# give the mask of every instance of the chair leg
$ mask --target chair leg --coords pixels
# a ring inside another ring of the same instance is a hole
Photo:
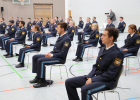
[[[105,100],[106,100],[105,90],[104,93],[103,91],[104,95]]]
[[[113,92],[116,92],[118,95],[119,100],[120,100],[120,96],[119,92],[115,91]]]
[[[87,56],[87,63],[88,61],[88,57],[89,49],[88,47]]]
[[[98,92],[97,94],[97,100],[98,100]]]
[[[138,59],[139,67],[140,67],[139,57]]]
[[[126,63],[125,72],[125,76],[126,76],[127,64],[127,57],[126,59]]]
[[[51,73],[53,65],[52,67],[51,65],[50,72],[50,81],[51,79]],[[50,88],[50,83],[49,86]]]
[[[67,68],[64,64],[66,70],[67,76],[68,79],[68,73]]]
[[[60,76],[62,80],[61,70],[61,67],[59,65],[60,72]]]
[[[27,69],[29,65],[29,54],[28,56],[28,62]]]

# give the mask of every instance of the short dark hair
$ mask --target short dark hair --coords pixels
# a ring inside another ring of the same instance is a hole
[[[82,17],[80,17],[78,18],[82,19]]]
[[[41,18],[39,19],[43,20],[43,18]]]
[[[107,18],[110,19],[112,22],[112,18]]]
[[[27,19],[31,20],[31,18],[29,18]]]
[[[62,29],[63,27],[65,32],[67,29],[67,25],[68,27],[67,23],[63,22],[58,22],[57,25],[61,25],[60,26]]]
[[[93,18],[95,18],[96,19],[95,15]]]
[[[108,35],[109,37],[113,36],[113,42],[117,40],[119,34],[118,29],[117,29],[113,27],[109,27],[104,30],[107,31],[108,31]]]
[[[22,23],[24,27],[25,23],[24,21],[20,21],[21,25]]]
[[[119,18],[123,19],[123,17],[121,17]]]
[[[14,21],[12,20],[8,21],[13,24],[14,24]]]
[[[4,22],[4,18],[2,17],[1,18]]]
[[[45,18],[49,19],[49,17],[47,17]]]

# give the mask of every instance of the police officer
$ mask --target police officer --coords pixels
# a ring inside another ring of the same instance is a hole
[[[29,37],[28,41],[32,41],[32,34],[33,32],[31,30],[32,25],[31,20],[31,18],[26,19],[28,20],[27,27],[28,35],[28,39]]]
[[[61,16],[60,18],[60,22],[63,22],[63,18]]]
[[[74,28],[75,22],[74,21],[70,21],[69,26],[70,26],[68,31],[67,32],[67,33],[70,38],[72,42],[73,40],[73,39],[75,31],[75,26]]]
[[[13,17],[10,17],[10,21],[11,19],[14,23],[14,21]]]
[[[70,20],[71,19],[67,18],[67,23],[68,27],[67,30],[68,30],[70,26],[69,25]]]
[[[43,22],[43,18],[40,18],[40,25],[42,28]]]
[[[80,25],[76,26],[76,36],[78,33],[78,29],[83,29],[84,23],[81,16],[80,18],[79,16],[79,24]]]
[[[96,17],[94,15],[92,23],[99,23],[96,21]]]
[[[93,46],[97,46],[99,38],[99,28],[97,23],[93,23],[92,26],[92,30],[90,36],[90,38],[89,39],[84,41],[84,43],[82,43],[78,44],[76,54],[77,57],[74,59],[72,60],[75,61],[83,61],[83,59],[82,59],[84,54],[85,48],[92,47]]]
[[[119,30],[119,33],[123,33],[125,29],[126,25],[127,24],[123,21],[123,17],[120,17],[120,22],[117,29]]]
[[[36,18],[36,25],[39,25],[39,27],[42,27],[39,21],[39,18]]]
[[[108,25],[107,23],[106,28],[109,27],[114,27],[115,29],[115,25],[112,23],[112,19],[110,18],[109,17],[107,21]]]
[[[19,21],[20,23],[19,18],[20,17],[16,17],[16,26],[18,29],[19,26]]]
[[[43,26],[43,27],[42,30],[43,28],[43,33],[45,33],[45,29],[50,27],[50,22],[48,17],[47,16],[46,21],[47,21],[45,26]]]
[[[136,25],[132,24],[130,26],[129,24],[128,31],[129,33],[126,39],[125,40],[125,45],[120,48],[122,49],[120,49],[123,53],[125,57],[132,56],[136,56],[138,52],[140,44],[140,38],[139,31],[137,29]]]
[[[67,36],[66,31],[67,27],[67,23],[61,22],[59,22],[57,27],[57,31],[60,36],[57,40],[55,45],[53,51],[47,54],[41,55],[37,55],[33,56],[32,60],[33,62],[33,67],[32,72],[37,74],[35,78],[29,82],[32,83],[38,83],[33,85],[35,89],[36,88],[43,87],[47,86],[47,84],[45,80],[45,74],[46,70],[45,69],[45,65],[60,64],[64,64],[66,62],[66,58],[70,47],[71,45],[71,41],[69,37]]]
[[[80,42],[84,41],[85,37],[85,35],[90,35],[91,29],[91,24],[90,19],[91,18],[87,17],[87,22],[85,27],[84,30],[78,33],[78,40],[79,42],[77,43],[82,43]]]
[[[56,37],[57,32],[56,27],[57,29],[56,21],[53,19],[52,18],[51,24],[49,30],[49,32],[48,33],[44,33],[43,36],[43,45],[42,46],[46,47],[47,45],[47,39],[50,37]]]
[[[21,44],[25,43],[26,36],[27,32],[24,26],[25,24],[25,22],[24,21],[20,21],[19,26],[20,30],[19,28],[19,32],[17,36],[18,37],[12,38],[6,41],[6,46],[5,46],[7,54],[5,55],[3,55],[7,58],[13,57],[13,45],[16,44]]]
[[[4,21],[4,18],[0,18],[0,23],[1,21],[0,28],[0,34],[4,34],[3,35],[5,34],[6,25]]]
[[[97,93],[100,91],[108,90],[112,89],[117,85],[115,85],[117,81],[119,72],[121,71],[124,57],[122,53],[114,42],[117,39],[118,35],[118,30],[112,27],[110,28],[106,28],[104,32],[103,33],[102,38],[101,36],[103,43],[107,46],[102,48],[101,48],[98,55],[96,62],[93,66],[92,70],[88,75],[71,78],[67,79],[65,83],[66,88],[69,100],[80,100],[77,92],[76,89],[81,87],[81,95],[82,99],[81,100],[93,100],[92,98],[92,94]]]
[[[34,25],[32,29],[33,33],[34,31],[35,33],[33,37],[33,43],[30,45],[26,45],[25,43],[25,48],[21,48],[19,52],[18,62],[20,62],[20,64],[16,65],[16,68],[24,67],[24,63],[25,53],[33,51],[40,51],[41,49],[41,45],[42,35],[40,34],[42,34],[40,30],[39,25]]]
[[[36,25],[36,18],[34,18],[33,25]]]
[[[5,50],[5,41],[7,40],[15,37],[15,34],[17,29],[15,25],[14,26],[14,21],[12,20],[9,21],[9,26],[7,26],[7,29],[8,33],[3,36],[0,37],[0,45],[2,48],[0,49]]]
[[[57,16],[53,19],[56,20],[56,25],[59,21]]]

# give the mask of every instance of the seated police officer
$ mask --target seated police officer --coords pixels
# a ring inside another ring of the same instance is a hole
[[[20,64],[16,65],[16,68],[24,67],[24,63],[25,53],[35,51],[40,51],[41,50],[41,46],[42,34],[40,30],[40,29],[39,25],[34,25],[32,29],[32,30],[34,33],[33,39],[33,43],[30,45],[25,44],[25,46],[24,44],[25,48],[21,48],[19,52],[18,62],[20,62]]]
[[[93,23],[99,23],[96,21],[96,17],[94,15],[92,22]]]
[[[69,24],[70,27],[69,28],[67,32],[67,33],[70,38],[72,42],[73,40],[75,30],[75,26],[74,28],[75,22],[74,21],[70,21]]]
[[[80,18],[79,16],[79,24],[80,25],[76,26],[76,36],[78,33],[78,29],[83,29],[84,23],[81,16]]]
[[[57,16],[55,18],[54,16],[54,20],[56,21],[56,25],[59,21]]]
[[[67,79],[65,83],[66,88],[69,100],[80,100],[77,92],[76,89],[81,87],[81,92],[82,98],[81,100],[93,100],[92,98],[92,94],[97,93],[100,91],[109,90],[114,88],[116,83],[117,77],[119,75],[117,75],[122,68],[123,61],[124,57],[122,53],[114,42],[117,39],[118,35],[118,30],[114,28],[110,27],[112,28],[106,28],[101,38],[102,38],[102,42],[107,46],[102,48],[101,48],[98,55],[96,62],[93,66],[92,70],[88,75],[71,78]]]
[[[110,18],[109,17],[107,21],[108,25],[107,23],[106,28],[109,27],[114,27],[115,29],[115,25],[112,23],[112,19]]]
[[[5,50],[5,41],[7,40],[15,37],[15,34],[17,29],[15,25],[14,26],[14,21],[12,20],[9,21],[9,26],[7,26],[7,29],[8,33],[3,36],[0,37],[0,45],[2,48],[0,49]]]
[[[31,30],[32,25],[31,20],[31,18],[26,19],[28,20],[27,27],[28,35],[28,39],[29,37],[28,41],[32,41],[32,34],[33,32]]]
[[[0,18],[0,23],[1,21],[0,28],[0,34],[4,34],[3,35],[5,34],[6,25],[4,21],[4,18]]]
[[[41,45],[45,47],[48,46],[47,41],[48,38],[51,37],[56,37],[57,31],[56,29],[57,27],[56,21],[53,19],[52,18],[51,24],[49,30],[49,32],[48,33],[44,33],[43,36],[43,45]]]
[[[125,45],[120,48],[122,49],[120,49],[123,53],[125,57],[130,56],[136,56],[138,52],[140,44],[140,38],[139,31],[137,29],[136,25],[132,24],[130,26],[129,24],[128,31],[129,33],[126,39],[125,40]]]
[[[126,25],[127,24],[123,21],[123,17],[120,17],[120,22],[117,29],[119,30],[119,33],[123,33],[125,29]]]
[[[60,17],[60,22],[64,22],[62,17]]]
[[[46,24],[47,25],[43,26],[42,30],[43,28],[43,33],[45,33],[45,29],[50,27],[50,22],[48,16],[46,19]]]
[[[24,26],[25,24],[25,22],[24,21],[20,21],[19,26],[20,30],[19,28],[19,32],[17,36],[18,37],[12,38],[6,41],[6,46],[5,46],[7,54],[5,55],[3,55],[7,58],[13,57],[13,45],[16,44],[21,44],[25,43],[26,36],[27,32]]]
[[[97,46],[99,38],[99,28],[97,23],[93,23],[92,26],[92,30],[90,34],[90,38],[89,39],[84,41],[84,43],[82,43],[78,44],[76,54],[77,57],[74,59],[72,60],[75,61],[83,61],[83,59],[82,59],[84,54],[85,48],[92,47],[93,46]]]
[[[91,18],[87,17],[87,22],[85,27],[84,30],[78,33],[78,40],[79,42],[77,43],[82,43],[80,42],[84,41],[85,37],[85,35],[90,35],[91,29],[91,24],[90,19]]]
[[[37,55],[33,56],[32,60],[33,62],[33,67],[32,71],[33,73],[37,73],[36,77],[34,78],[36,79],[31,80],[30,83],[38,83],[34,85],[32,85],[36,88],[48,86],[47,85],[45,78],[45,71],[46,73],[45,65],[60,64],[64,64],[66,62],[66,58],[70,47],[71,45],[71,41],[67,34],[66,35],[67,23],[61,22],[59,22],[57,27],[57,31],[60,36],[57,40],[55,45],[53,51],[47,54],[41,55]]]
[[[34,18],[33,25],[36,25],[36,18]]]
[[[19,28],[19,24],[20,20],[19,22],[19,17],[16,17],[16,27]]]

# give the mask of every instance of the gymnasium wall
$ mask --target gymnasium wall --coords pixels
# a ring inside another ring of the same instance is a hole
[[[14,4],[13,5],[12,0],[0,0],[0,7],[4,7],[3,17],[4,17],[6,21],[4,22],[8,23],[10,16],[13,16],[15,20],[17,16],[20,17],[24,18],[22,19],[25,20],[29,17],[32,18],[33,21],[34,17],[34,9],[33,4],[53,4],[53,17],[58,16],[58,17],[63,16],[61,17],[65,18],[65,0],[30,0],[31,2],[31,4],[22,6],[19,4]],[[1,18],[1,14],[0,12],[0,16]]]

